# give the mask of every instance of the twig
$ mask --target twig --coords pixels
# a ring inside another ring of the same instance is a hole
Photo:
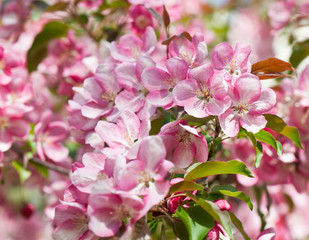
[[[43,162],[37,159],[33,158],[28,161],[31,163],[33,163],[38,164],[45,167],[49,169],[65,175],[69,175],[70,173],[70,171],[62,167],[58,166],[55,165],[47,162]]]

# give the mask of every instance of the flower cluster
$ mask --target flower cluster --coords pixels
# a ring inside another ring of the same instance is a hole
[[[58,0],[13,0],[0,3],[0,217],[4,223],[0,233],[0,239],[50,239],[61,240],[92,239],[224,239],[301,239],[309,236],[309,231],[304,226],[309,219],[302,211],[308,198],[309,156],[308,119],[309,95],[309,69],[303,52],[307,52],[308,38],[302,29],[308,19],[308,4],[303,1],[285,0],[271,1],[270,8],[261,9],[262,15],[250,6],[235,7],[231,1],[161,0],[96,1],[92,0],[62,1]],[[283,48],[280,39],[285,37],[288,47]],[[298,222],[300,231],[292,231],[295,225],[292,221]],[[294,67],[300,72],[299,78]]]

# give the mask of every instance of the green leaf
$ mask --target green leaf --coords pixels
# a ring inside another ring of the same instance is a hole
[[[21,183],[22,183],[28,179],[31,175],[31,171],[28,170],[23,167],[19,162],[15,161],[13,161],[12,164],[14,168],[15,168],[19,175]]]
[[[273,147],[277,152],[277,153],[280,157],[282,154],[282,147],[281,143],[274,138],[272,134],[264,130],[260,130],[258,133],[254,134],[256,138],[257,139],[262,142],[266,143]]]
[[[211,201],[205,200],[197,196],[196,196],[189,192],[187,192],[187,196],[191,198],[194,201],[201,207],[218,222],[221,224],[230,238],[233,239],[232,228],[230,224],[230,222],[231,222],[228,214],[227,211],[221,211],[217,205]]]
[[[180,119],[185,120],[189,123],[196,123],[205,124],[214,119],[216,117],[214,116],[210,116],[203,118],[196,118],[190,115],[186,115]]]
[[[246,233],[244,229],[241,221],[231,212],[229,212],[229,215],[231,220],[234,225],[239,231],[241,233],[245,240],[250,240],[249,236]]]
[[[188,231],[189,237],[190,240],[202,240],[206,236],[210,229],[214,228],[214,221],[212,217],[205,210],[199,206],[195,206],[188,208],[183,208],[180,204],[176,211],[177,214],[181,219],[184,223]]]
[[[194,182],[190,181],[184,181],[177,183],[171,186],[170,190],[169,191],[169,195],[173,193],[180,192],[188,190],[188,191],[192,191],[196,190],[201,191],[203,190],[203,187],[200,185]]]
[[[290,126],[285,123],[281,118],[275,115],[268,114],[264,114],[265,117],[267,121],[267,123],[266,127],[267,127],[287,137],[295,143],[298,147],[302,149],[299,133],[296,127]]]
[[[40,174],[46,178],[48,178],[49,175],[48,168],[42,165],[35,162],[32,162],[31,160],[30,164],[34,166],[34,167]]]
[[[250,198],[244,193],[240,191],[239,191],[232,186],[230,185],[220,185],[222,186],[217,186],[213,187],[210,194],[222,194],[228,196],[237,198],[247,203],[251,211],[253,208],[253,206]]]
[[[65,11],[69,4],[69,2],[57,2],[59,3],[55,3],[55,4],[48,7],[47,8],[45,11],[48,12],[63,11]]]
[[[149,135],[156,135],[160,132],[161,128],[163,125],[165,120],[164,117],[162,118],[158,118],[151,121],[151,129],[149,133]]]
[[[256,139],[254,134],[250,132],[248,132],[245,130],[244,130],[250,139],[254,147],[256,156],[255,163],[256,168],[259,167],[261,160],[263,156],[263,151],[262,144],[258,141]]]
[[[195,164],[193,170],[191,167],[191,169],[185,177],[185,180],[192,180],[196,179],[213,175],[226,174],[239,174],[244,175],[250,177],[255,177],[247,167],[246,164],[241,161],[236,160],[232,160],[230,161],[225,162],[217,161],[212,161],[200,163]]]
[[[39,64],[47,55],[47,46],[50,40],[57,38],[63,37],[65,36],[68,29],[68,26],[63,23],[55,21],[51,22],[48,22],[44,27],[42,31],[36,36],[32,45],[27,54],[27,68],[29,72],[30,73],[36,70],[36,69]]]
[[[297,43],[293,46],[292,53],[289,60],[295,68],[299,65],[301,61],[307,57],[308,57],[309,53],[309,40],[307,40],[301,43]]]

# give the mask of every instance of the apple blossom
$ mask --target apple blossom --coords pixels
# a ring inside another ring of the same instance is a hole
[[[230,104],[230,99],[227,95],[227,86],[224,81],[223,77],[219,74],[215,73],[210,63],[199,66],[191,70],[189,74],[188,80],[182,81],[177,84],[174,89],[173,92],[176,104],[183,106],[186,112],[191,115],[195,117],[202,118],[211,115],[217,115],[222,114],[225,110],[229,108]]]
[[[256,76],[249,74],[244,74],[235,81],[233,90],[230,94],[232,102],[231,107],[219,116],[220,124],[223,130],[228,136],[232,137],[237,135],[241,126],[250,132],[256,133],[262,129],[266,126],[266,120],[262,114],[266,113],[272,109],[276,103],[276,95],[273,90],[267,88],[263,89],[261,88],[261,84],[259,80]]]

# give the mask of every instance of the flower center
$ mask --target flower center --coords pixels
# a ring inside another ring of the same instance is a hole
[[[175,79],[174,79],[171,77],[167,77],[165,81],[163,82],[169,86],[171,92],[171,89],[175,87],[176,83]]]
[[[141,15],[139,16],[135,19],[136,26],[140,29],[145,29],[150,23],[148,19],[149,18],[144,17],[146,16]]]
[[[192,64],[192,57],[190,53],[187,49],[183,48],[182,47],[179,51],[179,53],[181,56],[188,64],[190,67]]]
[[[235,59],[233,59],[228,63],[226,64],[225,69],[230,75],[239,76],[241,73],[240,69]]]
[[[238,102],[237,105],[232,107],[232,110],[238,112],[240,114],[249,112],[249,110],[253,107],[248,103]]]
[[[2,117],[0,117],[0,130],[5,130],[7,128],[8,124],[8,120],[6,118]]]
[[[208,101],[212,98],[212,94],[211,96],[210,91],[208,87],[203,84],[201,84],[200,89],[196,90],[197,97],[201,100],[205,100],[206,102],[210,102]]]
[[[184,143],[187,147],[188,144],[190,144],[191,140],[191,134],[189,132],[185,131],[183,133],[182,131],[179,135],[178,133],[176,140],[179,142],[180,142]]]
[[[101,97],[105,100],[109,102],[114,102],[115,98],[115,94],[113,93],[106,92],[101,95]]]
[[[136,47],[130,47],[130,51],[134,58],[138,58],[140,56],[141,52],[141,48],[138,46]]]
[[[151,177],[149,172],[143,171],[140,172],[140,177],[141,177],[138,182],[142,184],[145,184],[146,187],[149,188],[149,184],[150,182],[154,182],[155,180]]]

